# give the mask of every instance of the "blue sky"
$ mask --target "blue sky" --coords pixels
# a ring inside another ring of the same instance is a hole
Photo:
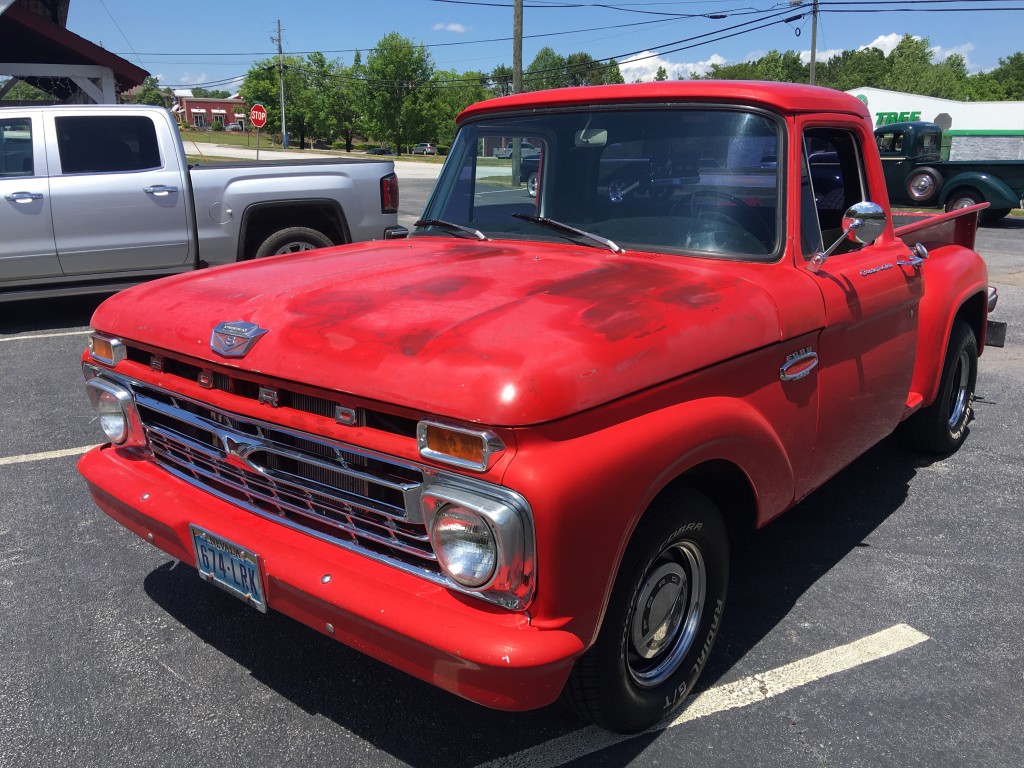
[[[67,28],[144,68],[168,86],[237,89],[229,78],[243,76],[253,61],[274,55],[277,20],[281,21],[284,52],[303,55],[316,50],[349,65],[357,48],[365,53],[385,35],[393,31],[428,47],[437,68],[490,71],[499,64],[512,65],[512,0],[388,0],[378,3],[349,0],[296,0],[289,2],[262,0],[176,0],[158,5],[148,0],[71,0]],[[811,42],[810,0],[803,7],[791,7],[789,0],[633,0],[594,2],[590,0],[524,0],[524,68],[544,45],[563,55],[583,50],[596,58],[617,57],[626,80],[650,80],[660,65],[673,77],[704,71],[712,63],[735,63],[759,56],[772,49],[809,54]],[[872,45],[887,51],[906,33],[929,38],[938,60],[953,52],[965,55],[971,72],[994,68],[1000,59],[1024,49],[1020,33],[1024,16],[1024,0],[911,0],[870,2],[821,0],[817,45],[819,61],[832,52]]]

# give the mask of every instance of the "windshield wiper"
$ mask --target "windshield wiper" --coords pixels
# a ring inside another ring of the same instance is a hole
[[[625,250],[612,241],[598,235],[568,225],[549,218],[520,213],[511,213],[513,217],[541,225],[563,233],[575,235],[590,241],[598,246],[606,248],[617,254],[625,253]]]
[[[434,226],[444,228],[453,231],[465,233],[479,240],[485,241],[490,239],[479,230],[440,219],[422,219],[415,222],[414,226],[418,227],[423,226]]]

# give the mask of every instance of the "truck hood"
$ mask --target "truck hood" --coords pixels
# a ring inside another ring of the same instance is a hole
[[[641,253],[617,255],[596,248],[516,241],[474,242],[446,237],[417,237],[406,240],[365,243],[208,269],[140,285],[110,298],[97,309],[92,321],[95,330],[214,363],[457,419],[501,426],[541,423],[585,410],[779,340],[779,317],[773,300],[759,285],[730,272],[728,262]],[[267,329],[243,359],[224,358],[210,350],[212,329],[223,321],[247,321]]]

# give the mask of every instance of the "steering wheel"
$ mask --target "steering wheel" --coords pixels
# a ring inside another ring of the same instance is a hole
[[[774,246],[774,235],[767,223],[758,216],[754,215],[737,218],[729,213],[729,208],[719,205],[711,208],[694,204],[698,197],[716,198],[725,201],[741,209],[750,210],[754,207],[735,195],[717,190],[709,189],[707,190],[694,190],[683,194],[672,207],[673,213],[685,213],[694,218],[704,218],[708,219],[719,218],[734,226],[738,226],[759,240],[765,247],[770,248]],[[761,230],[761,237],[756,233],[750,232],[747,223],[752,221],[756,223],[757,227]]]

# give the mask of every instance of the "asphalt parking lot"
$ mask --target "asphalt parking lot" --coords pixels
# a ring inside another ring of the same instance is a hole
[[[1006,348],[988,348],[981,358],[976,413],[966,444],[956,455],[934,462],[908,452],[892,439],[877,446],[783,518],[739,545],[730,598],[714,654],[699,683],[697,700],[668,726],[629,739],[586,728],[559,707],[511,715],[479,708],[383,665],[272,612],[262,615],[197,578],[196,573],[114,524],[93,505],[74,466],[78,455],[101,438],[82,386],[78,360],[97,298],[0,304],[0,612],[0,767],[13,766],[498,766],[1024,766],[1024,573],[1021,568],[1024,503],[1024,219],[1009,219],[981,230],[978,244],[1001,295],[996,317],[1009,323]],[[403,211],[418,210],[427,192],[414,183],[403,187]]]

